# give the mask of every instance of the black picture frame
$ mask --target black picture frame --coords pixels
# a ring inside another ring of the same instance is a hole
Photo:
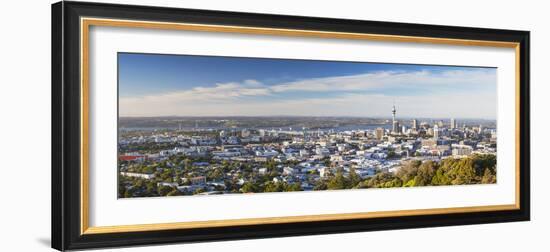
[[[528,221],[530,217],[530,140],[529,31],[521,31],[400,23],[261,14],[172,8],[94,3],[86,3],[65,1],[52,4],[52,176],[51,227],[52,247],[59,250],[66,250],[165,243],[244,239],[383,230],[519,221]],[[519,43],[520,56],[519,63],[519,80],[521,84],[519,89],[520,131],[519,153],[520,177],[519,192],[520,196],[519,209],[498,211],[457,213],[327,221],[320,221],[204,228],[95,234],[81,234],[81,214],[80,210],[81,190],[79,165],[81,161],[80,88],[80,18],[85,16],[120,19],[194,23],[291,29],[425,37],[499,41]]]

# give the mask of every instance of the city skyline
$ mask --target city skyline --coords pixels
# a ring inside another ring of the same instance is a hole
[[[334,118],[325,120],[276,118],[260,119],[202,120],[203,127],[199,127],[197,120],[162,120],[143,118],[133,122],[138,128],[127,128],[121,132],[118,142],[119,150],[118,198],[172,196],[211,195],[248,193],[313,191],[401,187],[465,185],[470,184],[496,184],[497,129],[480,124],[458,127],[453,117],[448,124],[440,120],[432,125],[412,120],[412,127],[401,126],[396,117],[392,121],[392,128],[383,127],[379,124],[374,127],[358,128],[358,124],[372,122],[377,120]],[[160,124],[165,125],[177,123],[177,128],[147,126]],[[392,109],[392,116],[396,113],[397,109]]]
[[[395,64],[249,58],[198,56],[137,54],[119,53],[119,112],[121,117],[200,116],[204,117],[259,116],[364,117],[387,117],[389,109],[395,104],[399,111],[396,118],[443,118],[496,119],[496,69],[479,67],[461,67]]]

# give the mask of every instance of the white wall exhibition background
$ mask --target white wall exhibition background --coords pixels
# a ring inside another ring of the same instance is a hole
[[[381,42],[354,40],[307,38],[178,31],[152,30],[130,28],[92,27],[90,31],[90,217],[90,226],[102,226],[213,220],[362,212],[514,204],[515,196],[515,101],[515,50],[510,48],[500,48]],[[344,190],[335,191],[272,193],[126,199],[117,199],[117,52],[236,56],[295,59],[311,59],[395,63],[406,63],[497,67],[498,110],[497,114],[498,136],[497,173],[497,184],[405,188]]]

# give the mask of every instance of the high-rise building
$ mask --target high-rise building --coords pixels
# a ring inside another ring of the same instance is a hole
[[[399,122],[398,121],[394,121],[393,123],[392,130],[394,134],[399,134],[401,129],[400,126]]]
[[[451,130],[456,128],[456,124],[457,126],[456,122],[454,118],[451,118],[450,121],[450,128]]]
[[[413,119],[412,122],[412,129],[417,130],[418,130],[418,124],[417,119]]]
[[[383,138],[384,134],[384,129],[382,128],[377,128],[375,131],[375,133],[376,139],[381,140]]]
[[[438,125],[434,125],[433,130],[433,137],[436,141],[439,137],[439,129]]]

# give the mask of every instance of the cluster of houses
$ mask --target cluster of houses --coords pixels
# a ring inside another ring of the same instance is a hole
[[[185,176],[178,182],[159,182],[159,185],[174,187],[183,192],[204,191],[204,193],[218,193],[225,191],[226,181],[236,181],[237,186],[249,182],[254,182],[258,176],[270,175],[273,182],[300,183],[302,190],[312,190],[316,181],[328,178],[337,171],[342,171],[346,177],[353,171],[364,179],[382,172],[394,172],[398,170],[402,162],[408,160],[439,160],[445,158],[462,157],[478,153],[496,153],[496,129],[484,129],[480,126],[448,129],[443,127],[437,128],[435,134],[432,128],[396,134],[387,129],[340,131],[304,130],[277,130],[251,129],[233,130],[198,131],[191,134],[178,131],[157,134],[153,132],[130,137],[122,137],[118,144],[123,147],[130,144],[175,143],[177,147],[153,152],[130,152],[119,155],[121,161],[120,174],[124,176],[145,179],[155,179],[155,173],[147,174],[137,173],[127,170],[123,163],[132,162],[161,162],[175,155],[206,159],[207,162],[192,164],[201,168],[202,173],[194,171],[192,176]],[[243,176],[243,171],[236,169],[224,173],[222,179],[208,181],[206,175],[209,170],[219,168],[222,162],[236,162],[250,164],[253,171],[249,177]],[[267,162],[275,163],[275,168],[267,168]]]

